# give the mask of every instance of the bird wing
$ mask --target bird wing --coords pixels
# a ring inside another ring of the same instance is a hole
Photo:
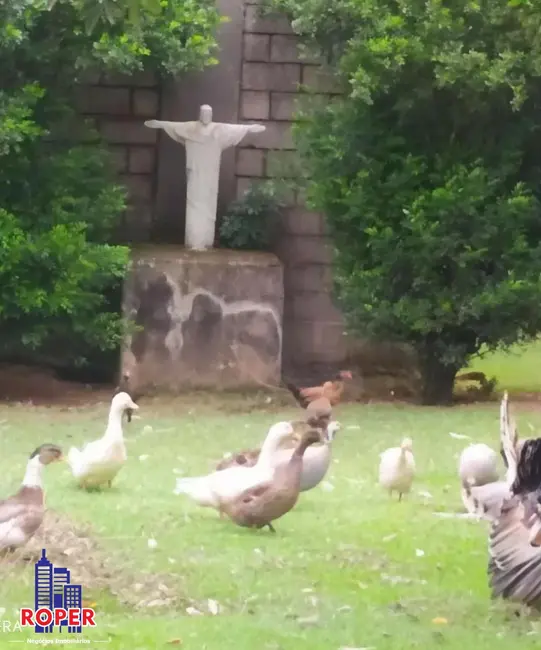
[[[320,386],[302,388],[300,391],[301,396],[308,400],[312,401],[321,397],[325,397],[324,386],[320,385]]]
[[[490,583],[493,595],[520,601],[526,604],[532,604],[541,599],[541,546],[533,546],[532,542],[541,544],[541,526],[540,507],[535,492],[522,496],[514,496],[505,500],[502,506],[500,517],[493,524],[489,542],[490,558],[489,567]]]
[[[463,485],[463,497],[464,503],[468,511],[472,514],[476,514],[489,521],[495,521],[500,515],[502,505],[505,499],[511,496],[509,487],[505,481],[498,481],[478,486],[471,486],[465,483]]]
[[[268,481],[264,483],[253,488],[247,490],[239,496],[239,501],[245,504],[251,503],[257,499],[262,497],[269,489],[273,485],[273,481]]]
[[[27,509],[33,507],[13,499],[7,499],[0,501],[0,523],[5,523],[11,520],[14,520],[24,514]]]

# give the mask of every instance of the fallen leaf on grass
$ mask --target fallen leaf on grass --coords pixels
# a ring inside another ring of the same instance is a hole
[[[90,608],[95,608],[97,604],[96,602],[90,602],[83,599],[82,603],[83,607]]]
[[[456,433],[452,432],[449,432],[449,436],[456,439],[462,440],[469,439],[467,440],[471,439],[469,436]]]
[[[433,619],[432,618],[432,623],[438,625],[445,625],[449,622],[448,621],[446,618],[442,617],[437,617]]]
[[[434,512],[433,515],[442,518],[451,518],[462,519],[473,520],[478,518],[477,515],[468,513],[461,513],[439,512]]]
[[[176,639],[172,639],[166,642],[170,645],[181,645],[182,643],[181,639],[177,638]]]

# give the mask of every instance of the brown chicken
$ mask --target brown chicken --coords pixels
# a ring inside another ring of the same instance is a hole
[[[276,532],[271,522],[281,517],[292,509],[297,502],[299,495],[304,453],[308,447],[321,441],[321,436],[319,431],[310,428],[302,437],[290,459],[286,464],[277,467],[272,480],[264,484],[246,491],[232,501],[221,504],[220,511],[224,513],[238,525],[243,527],[258,528],[268,526],[271,531]]]
[[[306,410],[306,421],[310,426],[318,428],[326,428],[332,417],[332,407],[339,403],[345,387],[345,379],[352,380],[352,375],[350,371],[339,371],[332,381],[327,381],[319,386],[303,388],[299,388],[291,383],[286,383],[286,386],[290,391],[300,406]]]
[[[315,387],[299,388],[290,383],[286,383],[286,385],[302,408],[307,409],[308,405],[320,399],[324,398],[330,403],[331,407],[339,403],[345,388],[345,380],[352,380],[352,374],[348,369],[337,373],[333,380],[324,382],[323,384]]]

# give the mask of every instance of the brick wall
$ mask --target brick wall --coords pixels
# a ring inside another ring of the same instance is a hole
[[[127,77],[120,75],[107,77],[102,75],[92,78],[80,89],[79,102],[79,109],[82,114],[94,119],[101,134],[110,145],[120,180],[128,189],[128,208],[121,224],[119,235],[121,239],[132,242],[146,241],[150,238],[152,225],[153,205],[156,187],[157,149],[157,130],[147,128],[143,124],[145,120],[158,117],[160,108],[160,92],[155,76],[149,73],[141,73]]]
[[[332,79],[325,75],[317,62],[301,56],[291,26],[283,16],[260,18],[256,0],[234,0],[221,4],[242,5],[243,10],[233,14],[242,40],[241,64],[225,60],[225,69],[238,68],[238,100],[232,95],[239,122],[261,122],[267,127],[264,133],[245,139],[246,144],[235,149],[235,187],[220,190],[240,197],[250,184],[272,176],[295,156],[291,127],[295,101],[299,94],[299,85],[306,86],[325,96],[336,92]],[[114,154],[120,179],[129,189],[129,206],[122,225],[121,236],[124,241],[141,242],[152,239],[155,222],[157,184],[171,184],[171,177],[159,181],[157,168],[159,130],[145,128],[145,119],[196,119],[195,108],[183,117],[182,111],[189,98],[185,97],[179,105],[176,95],[172,115],[164,115],[164,96],[154,76],[146,73],[127,77],[94,78],[81,91],[81,112],[94,118]],[[283,367],[287,374],[310,368],[339,366],[347,353],[342,317],[331,300],[331,257],[323,216],[306,209],[300,196],[291,195],[284,217],[283,232],[276,250],[284,265],[285,300],[284,309],[284,350]],[[223,91],[217,82],[209,85],[205,80],[212,72],[207,71],[189,78],[189,88],[182,86],[184,95],[197,96],[198,103],[218,104]],[[178,207],[179,195],[174,202],[166,192],[176,224]],[[173,161],[176,175],[180,152],[175,144]]]
[[[256,1],[247,1],[244,6],[243,51],[239,103],[239,121],[256,121],[265,124],[267,130],[252,140],[250,147],[238,147],[236,153],[236,173],[237,195],[241,196],[249,185],[262,179],[272,177],[295,152],[291,132],[292,118],[296,99],[299,95],[299,85],[307,86],[317,93],[328,94],[334,92],[333,80],[324,73],[317,62],[302,57],[297,46],[297,40],[286,18],[282,16],[261,18]],[[323,216],[305,209],[301,196],[290,196],[289,200],[291,204],[284,216],[284,229],[276,250],[284,265],[285,300],[284,311],[284,350],[283,367],[286,372],[298,372],[310,367],[340,365],[346,354],[346,340],[343,334],[343,321],[331,298],[332,275],[331,256]]]

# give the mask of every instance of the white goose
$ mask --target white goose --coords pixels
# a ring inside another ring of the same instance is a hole
[[[279,422],[271,427],[263,444],[256,464],[249,467],[241,466],[233,466],[217,471],[205,476],[182,478],[177,479],[174,493],[187,495],[199,505],[203,507],[211,507],[220,511],[220,504],[235,498],[245,491],[272,480],[274,473],[274,469],[272,465],[272,457],[279,447],[280,443],[293,434],[293,426],[288,422]]]
[[[106,484],[110,487],[113,480],[127,459],[127,455],[122,428],[122,416],[126,410],[138,410],[138,407],[127,393],[119,392],[112,400],[106,430],[102,438],[86,444],[82,450],[73,447],[69,450],[67,459],[73,474],[80,486],[86,488],[100,487]]]

